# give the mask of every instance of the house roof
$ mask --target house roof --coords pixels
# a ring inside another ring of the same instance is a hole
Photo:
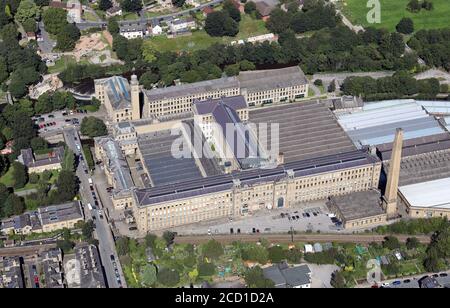
[[[263,273],[266,278],[273,281],[276,287],[280,288],[291,287],[296,287],[312,283],[310,277],[311,271],[307,265],[303,265],[295,267],[290,267],[285,263],[280,263],[267,268],[263,269]]]

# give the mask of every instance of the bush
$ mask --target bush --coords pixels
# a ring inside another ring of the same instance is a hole
[[[203,262],[199,263],[199,264],[197,268],[200,277],[207,277],[212,276],[215,274],[216,268],[214,264],[212,263]]]
[[[202,246],[202,255],[207,258],[213,259],[217,259],[224,254],[224,250],[221,244],[215,240],[211,240]]]
[[[179,272],[173,269],[163,268],[158,272],[157,276],[157,280],[162,284],[168,287],[172,287],[176,286],[179,282],[180,280]]]
[[[40,179],[39,174],[35,173],[31,173],[29,177],[29,183],[32,184],[36,184],[38,183]]]

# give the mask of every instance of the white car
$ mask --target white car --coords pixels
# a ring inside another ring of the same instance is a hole
[[[391,285],[389,283],[385,282],[386,283],[382,283],[381,286],[384,287],[388,287]]]

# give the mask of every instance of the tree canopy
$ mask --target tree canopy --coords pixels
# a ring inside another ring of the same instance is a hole
[[[98,118],[91,116],[83,118],[80,128],[81,133],[86,136],[88,136],[91,138],[107,135],[107,130],[106,126],[102,120]]]

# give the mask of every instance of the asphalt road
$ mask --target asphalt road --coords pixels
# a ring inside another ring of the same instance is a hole
[[[250,242],[256,242],[263,238],[268,240],[268,241],[280,243],[291,243],[291,235],[285,234],[253,234],[255,235],[241,234],[239,235],[235,234],[233,235],[215,235],[207,236],[209,235],[193,236],[178,236],[174,239],[176,243],[188,243],[197,244],[206,242],[212,239],[214,239],[222,243],[230,243],[235,241]],[[328,242],[351,243],[367,244],[373,242],[383,242],[385,237],[384,235],[365,235],[343,234],[336,235],[322,234],[296,234],[294,237],[294,242]],[[430,242],[430,236],[415,236],[420,242],[425,244]],[[401,242],[405,242],[410,236],[398,235],[397,237]]]
[[[80,194],[82,198],[85,212],[86,220],[90,219],[91,217],[95,217],[95,233],[99,243],[99,250],[108,284],[109,288],[118,288],[122,286],[125,287],[126,283],[123,274],[115,247],[115,243],[109,225],[103,213],[103,218],[100,218],[99,209],[103,208],[101,201],[97,196],[98,206],[90,211],[87,205],[89,203],[94,207],[95,202],[90,187],[89,181],[90,175],[85,173],[86,165],[84,157],[82,160],[83,155],[80,151],[81,147],[80,139],[78,131],[74,127],[70,128],[65,128],[63,132],[66,143],[70,149],[72,149],[76,155],[80,157],[80,162],[77,169],[77,175],[80,181]],[[110,258],[111,254],[114,256],[121,284],[118,283],[116,276],[115,269]]]

